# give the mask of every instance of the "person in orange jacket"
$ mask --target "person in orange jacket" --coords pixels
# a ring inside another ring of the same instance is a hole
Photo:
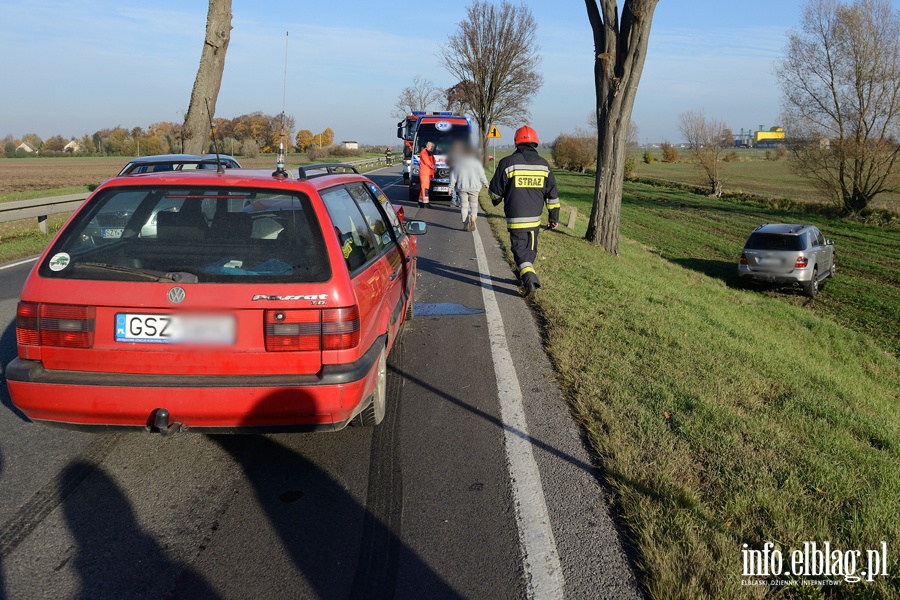
[[[434,142],[428,142],[422,150],[419,156],[419,175],[421,188],[418,205],[420,207],[430,207],[430,200],[429,196],[431,180],[434,174],[436,167],[436,163],[433,154],[434,147]]]

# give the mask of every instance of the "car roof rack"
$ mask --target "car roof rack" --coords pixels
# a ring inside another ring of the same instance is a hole
[[[328,175],[346,173],[359,174],[358,170],[352,165],[344,163],[321,163],[317,164],[312,164],[299,167],[298,172],[298,179],[304,180]],[[310,173],[310,171],[323,171],[321,172]]]

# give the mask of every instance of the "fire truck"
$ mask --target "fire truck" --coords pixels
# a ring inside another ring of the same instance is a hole
[[[403,140],[403,163],[402,171],[404,182],[408,184],[410,177],[412,150],[415,134],[416,124],[420,116],[427,114],[421,110],[409,115],[402,121],[397,124],[397,137]]]
[[[405,137],[401,135],[401,128],[398,127],[398,136],[403,138],[408,145],[410,156],[409,174],[404,173],[404,178],[409,177],[409,201],[416,201],[420,193],[419,168],[419,154],[428,142],[433,142],[436,171],[431,183],[430,195],[432,199],[439,196],[450,197],[450,170],[447,163],[447,156],[455,142],[471,143],[473,129],[471,119],[465,116],[455,115],[449,112],[412,113],[416,118],[415,123],[410,127],[409,116],[406,122]]]

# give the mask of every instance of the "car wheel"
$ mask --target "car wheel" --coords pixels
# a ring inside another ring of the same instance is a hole
[[[803,289],[804,293],[807,297],[814,298],[818,294],[819,288],[818,276],[818,272],[817,268],[814,268],[810,282],[804,284]]]
[[[416,190],[411,186],[408,192],[408,198],[410,202],[415,202],[418,200],[419,196],[419,192]]]
[[[408,306],[405,320],[408,321],[413,320],[415,316],[415,312],[414,303],[412,299],[410,299]]]
[[[377,365],[377,369],[375,389],[372,395],[370,404],[353,419],[352,424],[356,426],[362,426],[369,427],[377,425],[383,421],[386,411],[386,348],[382,348]]]

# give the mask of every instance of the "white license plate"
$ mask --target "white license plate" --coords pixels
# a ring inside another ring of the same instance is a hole
[[[121,238],[124,228],[105,228],[101,230],[101,237],[107,239],[114,239]]]
[[[758,258],[758,264],[763,265],[769,265],[776,266],[782,264],[782,260],[777,258]]]
[[[436,193],[449,193],[450,189],[448,186],[434,186],[432,190]]]
[[[235,320],[233,316],[223,315],[192,315],[116,313],[115,340],[119,342],[167,344],[184,344],[229,345],[235,342]]]

